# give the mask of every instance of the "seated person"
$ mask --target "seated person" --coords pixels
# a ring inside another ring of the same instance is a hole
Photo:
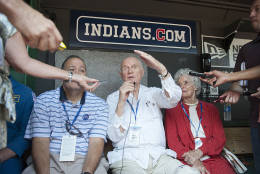
[[[174,81],[164,65],[150,55],[146,53],[137,50],[134,52],[138,54],[146,65],[155,70],[160,74],[162,88],[150,87],[150,88],[140,84],[142,78],[144,74],[144,70],[141,62],[135,57],[128,57],[122,61],[120,74],[123,81],[122,85],[119,89],[108,96],[107,100],[109,107],[110,124],[108,128],[108,136],[112,141],[114,149],[112,152],[108,152],[108,159],[113,174],[146,174],[150,173],[155,174],[173,174],[177,173],[184,174],[199,174],[198,170],[184,165],[176,159],[171,157],[170,155],[175,156],[174,152],[166,149],[166,144],[165,135],[162,118],[162,114],[160,108],[171,108],[175,107],[181,98],[181,91],[180,87],[176,85]]]
[[[24,163],[21,158],[24,152],[29,148],[31,144],[29,140],[24,139],[25,129],[32,110],[33,104],[33,93],[31,89],[18,82],[10,76],[9,77],[12,84],[13,95],[13,99],[15,104],[16,116],[16,121],[13,123],[7,122],[7,147],[0,149],[0,174],[20,174],[24,166]]]
[[[221,153],[225,144],[225,136],[218,110],[214,105],[198,100],[197,96],[200,94],[201,88],[201,83],[198,77],[188,75],[191,70],[187,68],[177,71],[174,77],[175,81],[182,88],[182,98],[177,107],[167,110],[166,111],[165,122],[166,136],[169,148],[173,150],[177,153],[177,158],[185,164],[188,164],[193,167],[199,169],[201,173],[220,174],[230,174],[235,173],[230,165],[221,155]]]
[[[49,79],[56,79],[65,80],[69,79],[73,81],[77,82],[87,90],[94,89],[98,86],[99,82],[95,79],[88,78],[87,76],[83,75],[76,74],[72,76],[66,71],[50,65],[44,63],[35,59],[31,58],[28,54],[26,46],[25,41],[21,33],[17,32],[15,28],[11,24],[8,20],[6,16],[0,13],[0,73],[0,82],[1,86],[0,91],[0,129],[0,149],[6,147],[6,139],[7,135],[6,126],[6,121],[14,123],[16,118],[15,109],[15,105],[13,102],[11,93],[12,93],[10,80],[8,78],[8,73],[7,68],[4,63],[4,59],[16,70],[23,73],[37,77]],[[43,42],[41,46],[45,45]],[[91,85],[87,83],[93,83]]]
[[[62,86],[54,90],[48,91],[38,96],[33,109],[26,131],[25,138],[32,138],[32,153],[33,161],[36,173],[43,174],[54,174],[58,173],[71,174],[78,174],[82,173],[87,174],[107,174],[108,164],[104,157],[101,157],[103,153],[104,142],[106,138],[106,134],[108,123],[108,106],[104,100],[96,96],[90,92],[86,92],[83,87],[76,82],[68,80],[63,82]],[[75,55],[71,55],[62,63],[62,69],[63,69],[71,73],[85,75],[86,73],[86,65],[83,59]],[[31,165],[31,168],[27,168],[23,173],[31,173],[33,168]]]

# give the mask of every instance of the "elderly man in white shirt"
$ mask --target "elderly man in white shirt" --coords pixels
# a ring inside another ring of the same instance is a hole
[[[160,108],[174,108],[180,100],[182,93],[180,87],[176,85],[174,81],[164,65],[150,55],[141,51],[134,50],[134,52],[139,55],[145,64],[159,73],[162,85],[162,89],[154,87],[149,88],[140,84],[142,78],[144,74],[144,70],[141,62],[136,57],[129,57],[123,60],[121,64],[121,77],[124,82],[119,89],[108,96],[107,101],[109,108],[110,124],[108,128],[108,136],[113,144],[114,150],[108,153],[108,157],[111,169],[113,174],[169,174],[179,173],[192,174],[200,174],[197,170],[183,164],[173,157],[176,157],[176,153],[166,148],[165,134],[162,119],[163,117]]]

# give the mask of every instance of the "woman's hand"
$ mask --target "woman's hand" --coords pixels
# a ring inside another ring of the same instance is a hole
[[[196,150],[189,151],[183,154],[182,157],[183,157],[185,162],[191,165],[194,165],[195,161],[200,160],[200,159],[203,155],[203,153],[200,149],[196,149]]]
[[[197,162],[196,160],[194,164],[195,165],[191,166],[199,170],[201,174],[210,174],[210,173],[203,164],[200,160],[197,160]]]

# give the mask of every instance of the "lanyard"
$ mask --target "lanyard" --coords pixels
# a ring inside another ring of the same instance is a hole
[[[196,132],[196,137],[195,138],[199,137],[198,136],[198,134],[200,127],[202,119],[202,103],[200,102],[201,109],[201,113],[199,123],[198,129],[196,131],[196,128],[194,124],[192,122],[184,107],[181,101],[181,106],[185,114],[189,120],[191,124],[194,128]]]
[[[81,104],[79,109],[72,122],[73,123],[70,123],[69,116],[68,114],[64,103],[62,103],[62,105],[66,114],[68,120],[70,124],[70,126],[74,126],[73,125],[77,119],[79,115],[80,111],[81,113],[82,105],[84,104]]]
[[[134,114],[135,118],[135,122],[136,122],[137,112],[138,112],[139,104],[140,100],[138,100],[136,108],[136,111],[134,111],[133,105],[130,103],[128,99],[127,98],[127,103],[130,105],[131,109]]]

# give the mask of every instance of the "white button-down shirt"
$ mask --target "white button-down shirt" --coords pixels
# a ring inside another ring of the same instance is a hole
[[[133,99],[133,95],[131,93],[128,98],[129,102],[133,104],[134,111],[136,108],[137,104],[139,100],[139,105],[135,121],[135,116],[131,109],[130,105],[126,102],[124,106],[124,112],[120,118],[115,112],[118,103],[119,97],[119,90],[109,95],[107,99],[107,103],[109,104],[109,108],[110,124],[108,128],[108,138],[112,141],[114,149],[113,151],[108,153],[109,164],[122,160],[123,148],[124,150],[124,159],[132,160],[138,163],[141,167],[145,169],[148,167],[149,157],[151,156],[153,159],[153,165],[156,165],[157,160],[161,155],[166,153],[166,146],[165,133],[162,119],[163,117],[160,108],[171,108],[175,107],[181,98],[182,92],[179,86],[176,85],[171,76],[166,79],[161,81],[162,89],[154,87],[149,88],[142,85],[140,86],[139,91],[138,100]],[[128,129],[129,125],[134,126],[140,127],[140,137],[138,145],[134,144],[125,137],[130,135]],[[119,128],[120,126],[125,129],[124,133],[121,133]],[[166,97],[164,90],[166,90],[170,97]]]

